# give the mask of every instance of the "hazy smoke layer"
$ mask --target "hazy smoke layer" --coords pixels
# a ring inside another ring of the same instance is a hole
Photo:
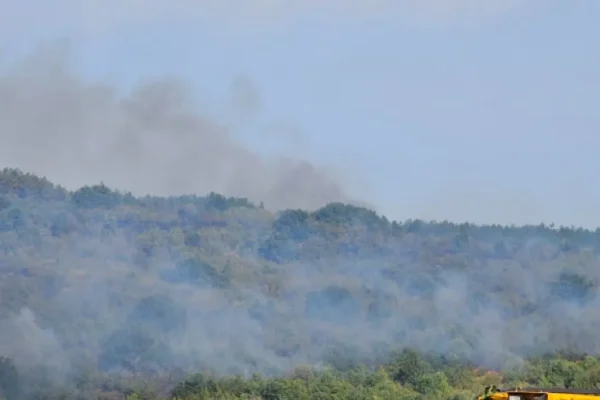
[[[69,46],[58,44],[45,46],[0,76],[0,154],[3,166],[13,166],[47,176],[70,188],[101,181],[113,187],[131,191],[135,194],[170,194],[219,192],[227,195],[247,197],[256,202],[262,201],[270,208],[296,207],[313,208],[321,206],[330,201],[349,200],[343,188],[326,170],[307,161],[287,158],[264,159],[235,140],[223,126],[197,110],[184,83],[168,79],[141,85],[125,96],[119,96],[113,87],[87,83],[69,69]],[[252,112],[256,101],[249,90],[238,83],[233,94],[240,98],[233,103]]]
[[[84,360],[102,370],[154,371],[174,367],[186,369],[209,368],[221,373],[282,373],[304,362],[317,367],[330,360],[370,361],[389,348],[406,346],[463,357],[494,368],[519,361],[521,356],[560,349],[599,353],[600,341],[596,333],[600,323],[597,261],[600,248],[597,233],[529,228],[514,229],[497,227],[467,228],[444,224],[430,226],[408,223],[399,228],[360,210],[333,205],[309,216],[290,210],[276,217],[261,209],[224,204],[222,199],[187,198],[110,200],[103,191],[96,197],[79,192],[64,200],[39,200],[34,191],[4,194],[0,223],[0,296],[1,312],[0,353],[12,357],[22,370],[45,365],[64,377]],[[24,179],[8,174],[0,183],[3,191]],[[60,199],[64,194],[45,190],[42,197]]]

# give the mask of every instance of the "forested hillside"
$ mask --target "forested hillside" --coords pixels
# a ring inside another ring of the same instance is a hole
[[[555,386],[595,386],[600,384],[600,336],[599,264],[600,232],[566,227],[543,226],[486,226],[414,220],[394,222],[365,209],[335,202],[315,211],[289,210],[273,213],[244,199],[221,196],[135,197],[98,184],[70,192],[40,177],[7,168],[0,173],[0,357],[0,387],[6,399],[61,398],[145,398],[177,396],[188,399],[220,398],[309,399],[467,398],[489,384],[539,384]]]

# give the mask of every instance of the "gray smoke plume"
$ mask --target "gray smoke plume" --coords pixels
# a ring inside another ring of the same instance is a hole
[[[246,197],[269,208],[315,208],[332,201],[352,201],[345,189],[326,167],[315,165],[308,161],[289,157],[270,158],[262,157],[235,139],[227,128],[199,110],[184,82],[168,78],[141,85],[122,97],[112,86],[87,83],[71,70],[69,62],[70,48],[67,41],[44,45],[18,64],[9,66],[0,77],[0,156],[4,166],[18,167],[53,179],[70,189],[101,181],[114,188],[130,191],[137,195],[150,194],[154,195],[219,192],[229,196]],[[250,118],[260,105],[257,91],[245,80],[237,80],[233,87],[232,106],[238,118]]]

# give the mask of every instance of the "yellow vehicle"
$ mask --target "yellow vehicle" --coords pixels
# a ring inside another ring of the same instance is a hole
[[[596,389],[555,389],[530,387],[509,389],[505,390],[499,389],[494,386],[490,386],[485,389],[483,396],[477,396],[477,400],[600,400],[600,390]]]

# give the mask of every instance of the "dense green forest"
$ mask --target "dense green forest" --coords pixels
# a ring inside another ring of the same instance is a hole
[[[5,399],[142,399],[159,398],[200,399],[470,399],[487,384],[592,387],[600,385],[600,318],[599,277],[600,232],[561,226],[488,226],[416,220],[391,221],[367,209],[335,202],[315,211],[287,210],[275,213],[247,200],[212,193],[206,196],[136,197],[99,184],[69,191],[37,176],[6,168],[0,172],[0,388]]]

